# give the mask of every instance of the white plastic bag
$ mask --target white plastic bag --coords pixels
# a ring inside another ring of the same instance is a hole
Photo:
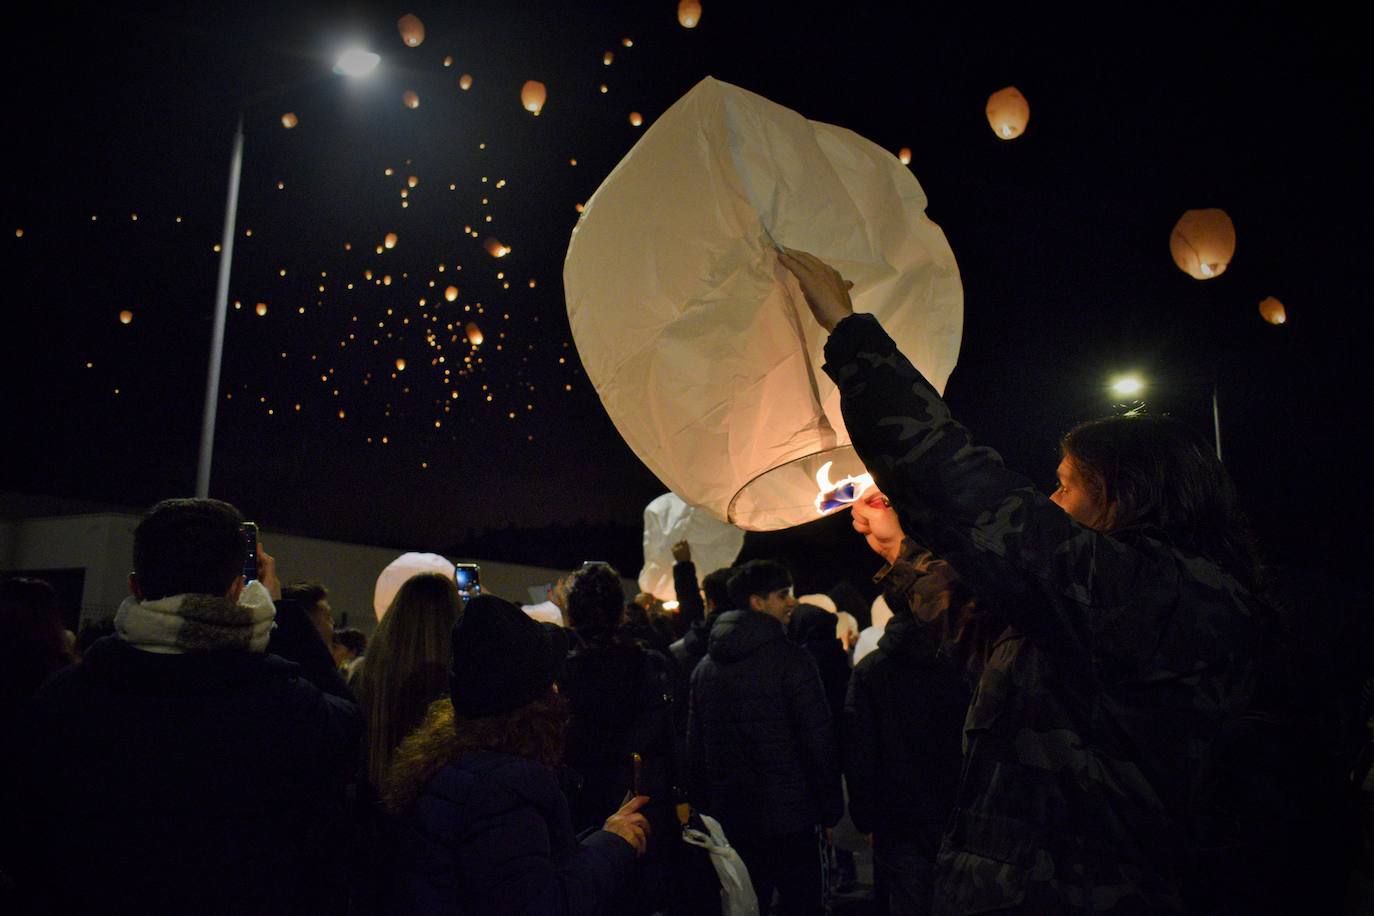
[[[674,493],[666,493],[650,502],[644,512],[643,550],[645,561],[638,578],[640,589],[664,601],[677,599],[672,571],[674,563],[671,551],[672,545],[682,540],[689,543],[699,585],[706,574],[733,564],[743,546],[744,532],[734,526],[720,521],[704,511],[689,505]]]
[[[700,818],[709,831],[709,835],[691,827],[684,827],[682,834],[683,841],[705,849],[710,853],[712,863],[721,882],[722,916],[760,916],[760,907],[747,868],[738,854],[730,845],[719,822],[709,816],[701,814]]]

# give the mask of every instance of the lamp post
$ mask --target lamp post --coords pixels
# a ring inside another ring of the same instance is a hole
[[[227,318],[229,288],[244,145],[243,114],[240,110],[233,140],[219,270],[218,276],[197,469],[196,494],[197,498],[208,498],[208,493],[216,421],[225,329]],[[333,69],[334,73],[350,78],[364,78],[375,70],[380,61],[379,55],[362,49],[349,49],[339,55]],[[285,87],[245,104],[244,109],[290,87]]]
[[[1133,410],[1137,410],[1144,405],[1140,398],[1147,384],[1139,375],[1129,374],[1115,377],[1109,381],[1109,389],[1117,396],[1131,399],[1134,406]],[[1211,403],[1215,450],[1218,460],[1222,461],[1221,429],[1217,385],[1214,381],[1211,387]]]

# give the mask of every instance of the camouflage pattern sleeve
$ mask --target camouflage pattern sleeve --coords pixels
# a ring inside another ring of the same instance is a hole
[[[1141,576],[1149,575],[1149,560],[1123,544],[1076,523],[1025,478],[1008,470],[994,450],[973,445],[969,431],[951,417],[947,406],[870,315],[857,314],[837,324],[825,348],[827,372],[840,389],[843,417],[859,456],[896,509],[904,531],[953,566],[977,594],[995,596],[1011,611],[1035,609],[1041,619],[1012,619],[1027,631],[1047,633],[1064,647],[1088,652],[1091,644],[1089,608],[1121,606]],[[1049,593],[1050,601],[1027,601],[1030,592]]]

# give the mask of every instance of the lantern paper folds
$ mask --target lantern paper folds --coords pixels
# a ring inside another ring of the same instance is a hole
[[[1236,248],[1235,228],[1228,214],[1219,209],[1186,210],[1175,226],[1170,236],[1170,250],[1176,265],[1183,271],[1198,280],[1207,280],[1221,275],[1227,268]]]
[[[640,589],[663,601],[680,600],[674,587],[672,546],[679,541],[688,541],[699,583],[706,574],[733,564],[743,546],[744,532],[734,526],[721,522],[705,511],[689,506],[678,496],[670,491],[651,501],[644,511],[643,549],[645,562],[638,579]]]
[[[809,313],[794,278],[777,262],[776,243],[813,252],[851,280],[856,311],[874,313],[931,384],[941,390],[957,359],[962,326],[962,288],[953,254],[941,230],[925,216],[926,197],[915,177],[889,152],[848,130],[814,121],[732,85],[706,78],[654,123],[589,200],[571,239],[564,270],[570,326],[589,378],[625,441],[671,491],[718,519],[748,530],[775,530],[817,519],[817,472],[829,461],[832,481],[865,473],[842,422],[837,388],[821,370],[826,334]]]
[[[1025,130],[1030,116],[1030,110],[1028,102],[1018,89],[1010,86],[993,93],[987,101],[986,114],[990,125],[994,132],[1000,139],[1007,140],[1018,138]]]
[[[1264,298],[1259,304],[1259,311],[1264,320],[1272,325],[1278,325],[1286,323],[1286,310],[1282,302],[1273,296]]]

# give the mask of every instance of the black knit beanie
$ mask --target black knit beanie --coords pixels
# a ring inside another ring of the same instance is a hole
[[[451,631],[450,694],[456,713],[464,718],[482,718],[495,716],[518,709],[541,696],[558,677],[569,647],[567,632],[554,624],[536,622],[515,605],[497,597],[483,594],[469,600]]]

